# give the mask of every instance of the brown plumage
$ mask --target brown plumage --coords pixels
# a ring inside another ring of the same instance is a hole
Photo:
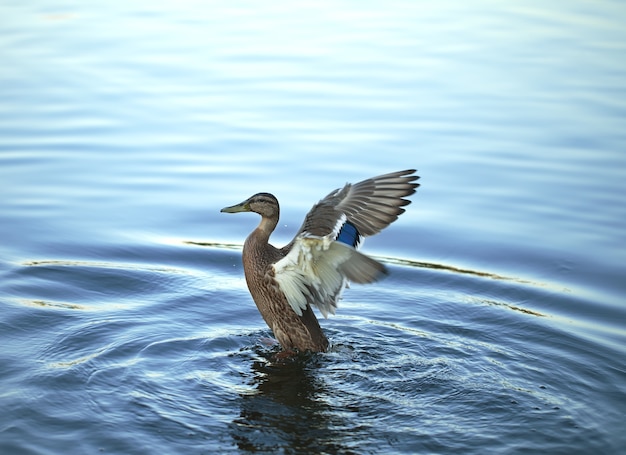
[[[253,212],[261,214],[261,222],[245,241],[242,256],[247,286],[261,314],[284,350],[327,351],[329,344],[310,306],[316,305],[325,317],[329,312],[334,314],[341,293],[347,282],[366,283],[375,281],[387,273],[384,265],[357,251],[363,237],[376,234],[398,218],[410,201],[403,198],[414,193],[419,184],[413,182],[420,177],[414,175],[415,170],[407,170],[383,175],[345,186],[330,193],[310,210],[294,239],[281,249],[269,244],[269,238],[279,221],[279,202],[270,193],[257,193],[241,203],[221,210],[226,213]]]

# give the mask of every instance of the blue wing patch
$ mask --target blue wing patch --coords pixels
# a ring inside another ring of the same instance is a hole
[[[360,242],[361,236],[357,229],[353,224],[349,222],[345,222],[341,228],[337,236],[336,241],[343,243],[356,248]]]

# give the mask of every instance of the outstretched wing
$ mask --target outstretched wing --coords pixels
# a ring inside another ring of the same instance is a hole
[[[346,184],[343,188],[333,191],[315,205],[306,216],[303,224],[295,238],[281,250],[285,256],[273,265],[275,279],[292,307],[299,316],[308,304],[318,306],[325,318],[329,312],[334,314],[339,297],[348,280],[358,283],[368,283],[378,279],[387,272],[383,265],[357,251],[364,237],[376,234],[398,218],[404,211],[403,207],[411,202],[403,197],[413,194],[419,185],[413,182],[419,178],[412,169],[383,175],[365,180],[356,184]]]
[[[317,306],[325,317],[335,313],[337,302],[348,280],[358,283],[369,283],[378,279],[387,272],[383,264],[359,252],[354,248],[343,243],[335,241],[329,236],[323,237],[315,237],[303,235],[297,238],[290,252],[283,258],[273,265],[274,277],[289,304],[300,317],[307,304]]]
[[[304,222],[294,240],[303,234],[308,234],[321,237],[331,235],[334,239],[346,235],[339,240],[357,247],[360,243],[363,237],[374,235],[396,220],[405,210],[403,206],[410,204],[410,200],[404,198],[414,193],[419,184],[413,182],[420,177],[414,175],[415,170],[405,170],[367,179],[356,184],[346,184],[343,188],[334,190],[314,206],[306,216]],[[347,235],[346,229],[351,231],[351,235]],[[284,248],[290,248],[290,244]]]

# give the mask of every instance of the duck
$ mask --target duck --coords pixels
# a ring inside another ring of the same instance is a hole
[[[358,251],[365,237],[375,235],[395,221],[405,211],[404,207],[412,202],[407,197],[413,194],[419,186],[416,170],[410,169],[385,174],[363,180],[354,184],[347,183],[331,192],[312,207],[292,240],[281,248],[271,245],[270,238],[278,223],[280,214],[279,202],[273,194],[265,192],[256,193],[238,204],[222,208],[223,213],[253,212],[261,216],[260,222],[243,243],[242,260],[247,287],[260,313],[284,352],[327,352],[330,345],[312,308],[317,308],[325,318],[335,313],[343,291],[351,283],[365,284],[375,282],[388,274],[387,268],[379,261]]]

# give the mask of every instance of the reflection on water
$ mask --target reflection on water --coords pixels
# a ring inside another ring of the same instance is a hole
[[[541,284],[530,281],[519,279],[520,278],[507,277],[492,273],[472,270],[455,267],[450,265],[438,264],[426,262],[395,258],[386,257],[381,258],[384,262],[406,266],[431,269],[443,271],[447,271],[458,274],[466,274],[498,280],[513,281],[523,284],[541,285]]]
[[[253,375],[250,385],[255,388],[252,392],[241,395],[240,406],[240,416],[234,420],[231,426],[231,435],[240,449],[247,452],[272,451],[279,447],[286,447],[299,452],[347,453],[347,444],[354,445],[358,443],[358,433],[350,432],[350,439],[344,431],[349,428],[349,422],[329,413],[331,408],[318,397],[325,392],[323,381],[316,373],[316,355],[306,358],[298,358],[278,364],[271,364],[266,357],[252,362]]]
[[[71,303],[57,302],[41,300],[28,300],[22,299],[17,301],[22,304],[27,306],[42,307],[48,309],[53,309],[86,311],[90,309],[89,307],[75,304]]]
[[[492,300],[485,299],[481,299],[479,303],[485,304],[504,307],[514,311],[518,311],[523,313],[529,315],[540,317],[546,317],[547,315],[525,308],[517,306],[504,302],[499,302]]]

